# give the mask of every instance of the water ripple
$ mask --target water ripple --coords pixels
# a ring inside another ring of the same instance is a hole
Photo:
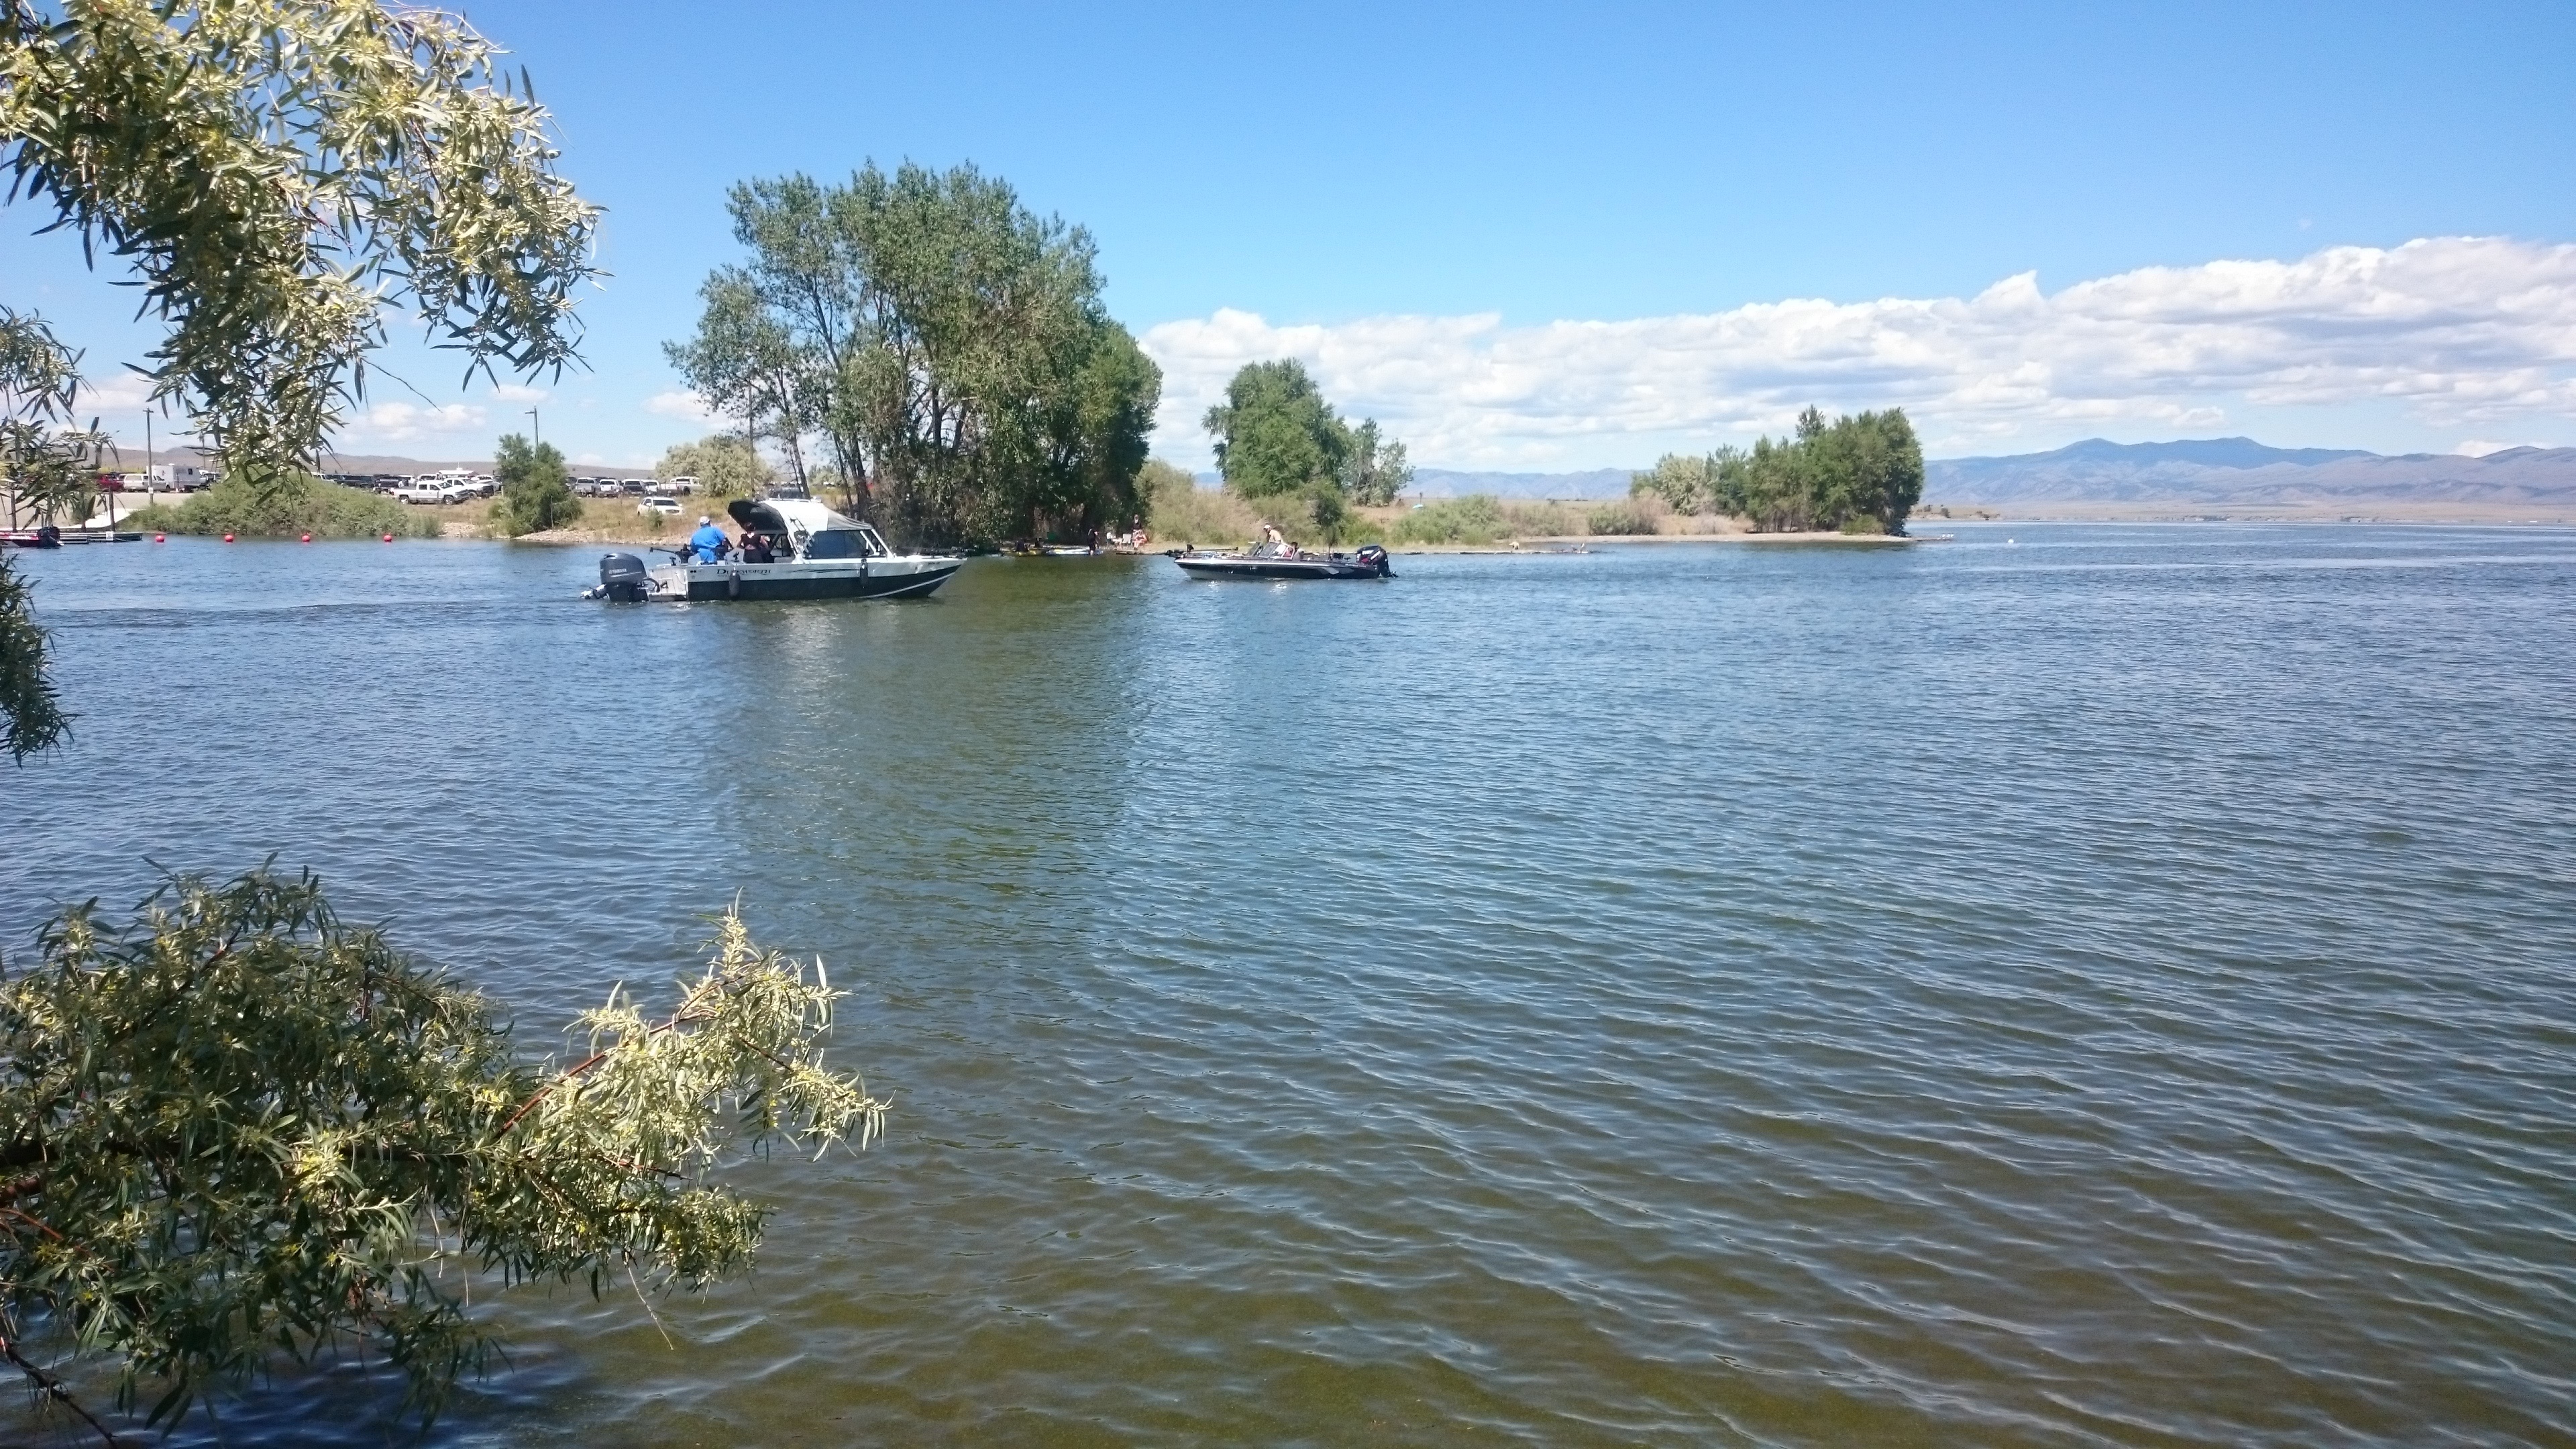
[[[1910,552],[1688,548],[1412,560],[1394,585],[1345,589],[1194,585],[1158,561],[982,561],[919,607],[605,610],[575,604],[588,556],[484,547],[88,550],[31,560],[82,735],[23,773],[0,864],[0,927],[16,942],[53,901],[146,889],[143,859],[228,870],[271,851],[331,875],[346,909],[507,995],[530,1025],[685,966],[708,912],[739,890],[765,939],[825,956],[858,993],[835,1051],[899,1101],[883,1151],[744,1174],[781,1205],[759,1276],[663,1308],[686,1351],[671,1354],[633,1306],[532,1291],[504,1308],[521,1357],[440,1423],[442,1443],[1285,1442],[2216,1444],[2566,1443],[2576,1438],[2576,981],[2576,534],[2540,529],[2013,526]],[[267,1442],[377,1443],[384,1397],[341,1372],[254,1395],[227,1422]]]

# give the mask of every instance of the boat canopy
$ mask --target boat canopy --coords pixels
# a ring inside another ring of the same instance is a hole
[[[727,506],[728,515],[741,527],[768,533],[795,533],[801,535],[834,530],[857,530],[860,525],[812,499],[733,499]]]

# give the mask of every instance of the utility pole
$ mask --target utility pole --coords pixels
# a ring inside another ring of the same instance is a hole
[[[539,410],[533,407],[528,409],[526,415],[531,418],[532,426],[532,446],[542,446],[542,441],[541,431],[539,427]]]

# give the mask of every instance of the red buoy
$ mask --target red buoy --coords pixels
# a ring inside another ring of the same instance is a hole
[[[235,534],[228,532],[223,535],[222,541],[229,543],[235,541]]]
[[[156,534],[154,538],[155,543],[162,543],[166,542],[166,536],[161,534]]]
[[[312,535],[308,532],[300,535],[300,542],[308,544],[312,541]]]
[[[386,532],[382,537],[382,542],[390,543],[394,541],[394,535],[390,532]]]

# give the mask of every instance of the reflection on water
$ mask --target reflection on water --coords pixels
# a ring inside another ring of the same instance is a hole
[[[824,955],[855,992],[836,1051],[898,1105],[882,1150],[746,1174],[781,1206],[757,1277],[665,1306],[674,1353],[633,1304],[530,1292],[507,1306],[517,1366],[465,1395],[431,1437],[441,1443],[1436,1441],[1914,1443],[2564,1442],[2576,1393],[2576,1196],[2567,1126],[2576,1105],[2575,535],[2533,529],[2016,526],[1910,552],[1667,547],[1563,557],[1413,558],[1391,584],[1192,584],[1160,560],[984,560],[926,605],[610,608],[576,603],[588,556],[487,546],[115,548],[31,558],[81,736],[23,772],[0,838],[0,927],[17,943],[52,900],[140,895],[157,860],[228,871],[272,852],[328,874],[345,909],[504,994],[535,1031],[627,982],[671,977],[735,890],[766,942]],[[381,1400],[354,1366],[228,1410],[232,1442],[381,1443]]]

